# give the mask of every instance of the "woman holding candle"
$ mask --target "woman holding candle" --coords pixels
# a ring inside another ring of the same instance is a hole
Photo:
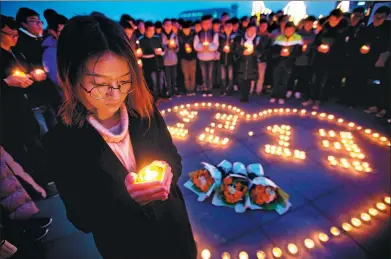
[[[63,122],[46,135],[45,142],[50,168],[54,172],[55,181],[61,197],[64,202],[69,220],[79,229],[87,233],[92,233],[98,249],[103,257],[119,259],[124,258],[196,258],[197,251],[182,195],[177,185],[178,178],[181,173],[181,159],[174,145],[163,119],[152,103],[152,99],[130,47],[129,41],[121,28],[114,22],[104,17],[96,16],[79,16],[71,19],[61,34],[58,44],[58,60],[59,78],[64,90],[65,104],[61,112]],[[136,173],[152,163],[161,165],[164,175],[163,181],[139,182]]]

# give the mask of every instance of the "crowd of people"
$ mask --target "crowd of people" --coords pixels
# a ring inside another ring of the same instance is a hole
[[[199,92],[210,97],[216,92],[223,96],[239,93],[241,102],[248,102],[251,96],[270,95],[270,102],[282,104],[290,98],[301,99],[303,105],[318,109],[322,103],[332,98],[349,107],[366,107],[364,111],[389,120],[390,92],[389,70],[390,64],[390,11],[389,7],[380,7],[375,11],[373,22],[367,25],[364,9],[359,7],[350,14],[344,14],[339,9],[334,10],[326,17],[317,19],[313,16],[309,16],[296,25],[281,11],[267,15],[237,18],[225,13],[218,19],[206,14],[201,20],[192,22],[181,19],[165,19],[161,22],[135,20],[129,15],[123,14],[119,23],[125,33],[138,65],[142,68],[145,80],[157,104],[161,100],[183,95],[192,96]],[[40,240],[47,234],[51,219],[34,217],[38,212],[34,200],[57,194],[48,169],[41,138],[59,122],[63,99],[71,99],[59,82],[57,67],[57,42],[68,21],[66,17],[51,9],[45,10],[44,15],[47,25],[45,30],[39,14],[30,8],[20,8],[15,18],[1,15],[0,27],[1,99],[1,182],[0,201],[7,240],[2,238],[0,258],[17,258],[16,249]],[[105,17],[100,12],[90,14]]]

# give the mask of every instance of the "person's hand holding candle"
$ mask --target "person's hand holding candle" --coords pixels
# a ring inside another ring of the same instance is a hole
[[[318,51],[319,52],[323,53],[325,54],[329,52],[329,50],[330,46],[327,44],[321,44],[320,46],[319,44]]]
[[[36,69],[30,72],[30,73],[34,80],[38,82],[46,80],[46,74],[44,70],[40,69]]]
[[[136,52],[136,56],[139,58],[142,57],[143,53],[143,52],[141,48],[137,48]]]
[[[245,49],[243,54],[246,56],[253,54],[254,50],[254,46],[252,44],[244,43],[244,45]]]
[[[290,53],[289,48],[284,47],[284,48],[281,49],[281,53],[279,54],[283,57],[286,57],[290,55]]]
[[[173,175],[170,167],[166,162],[162,161],[154,161],[148,166],[144,168],[137,174],[131,173],[126,177],[125,181],[125,185],[130,195],[135,201],[141,205],[145,205],[152,201],[159,200],[166,200],[170,191],[171,184]]]
[[[143,64],[141,59],[138,59],[137,62],[138,65],[141,69],[143,66]]]
[[[4,79],[4,82],[10,87],[17,87],[26,88],[32,85],[33,83],[33,81],[29,78],[30,76],[25,74],[25,73],[20,71],[16,71],[11,75],[10,75]]]
[[[306,52],[308,47],[307,44],[304,44],[302,47],[302,52]]]
[[[162,54],[162,48],[155,48],[154,50],[156,55],[157,55],[161,56]]]
[[[208,50],[209,48],[209,43],[210,42],[206,41],[204,43],[203,41],[204,50]]]
[[[186,53],[191,53],[192,51],[192,50],[191,46],[187,43],[185,45],[185,49]]]
[[[363,45],[360,49],[360,53],[364,55],[369,53],[370,49],[370,46],[368,45]]]
[[[175,39],[170,39],[169,42],[169,47],[172,48],[176,48],[176,44]]]
[[[223,49],[223,50],[225,53],[229,53],[230,51],[230,46],[229,45],[225,45]]]

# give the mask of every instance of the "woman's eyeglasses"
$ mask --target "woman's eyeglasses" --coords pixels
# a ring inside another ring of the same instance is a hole
[[[0,32],[9,36],[12,38],[18,38],[19,36],[19,34],[17,33],[8,33],[4,31],[1,31],[0,29]]]
[[[99,100],[106,98],[111,91],[114,90],[119,90],[121,94],[127,95],[128,94],[134,91],[134,89],[131,85],[131,81],[125,81],[123,82],[117,83],[118,87],[113,87],[112,85],[106,84],[96,84],[93,88],[89,90],[85,88],[82,84],[80,84],[83,89],[94,99]]]

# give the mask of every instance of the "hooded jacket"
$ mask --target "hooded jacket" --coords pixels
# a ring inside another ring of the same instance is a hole
[[[57,49],[57,39],[56,39],[51,35],[50,35],[43,41],[42,46],[44,51],[43,54],[43,63],[45,70],[48,74],[48,79],[49,77],[50,81],[54,83],[58,92],[61,96],[63,96],[63,92],[59,86],[59,83],[57,73],[57,55],[56,57]]]

